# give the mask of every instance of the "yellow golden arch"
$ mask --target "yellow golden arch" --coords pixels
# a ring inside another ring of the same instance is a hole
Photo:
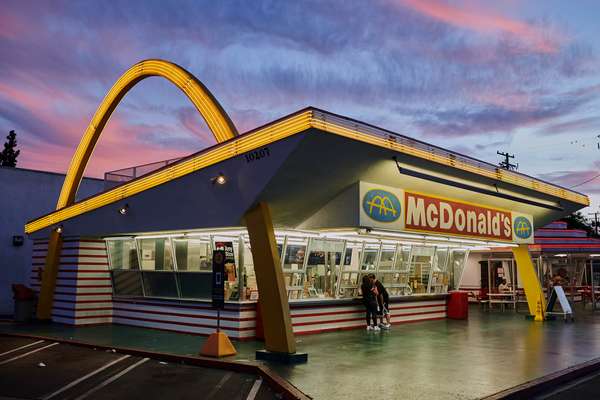
[[[77,190],[90,157],[101,134],[113,111],[130,89],[143,79],[154,76],[159,76],[168,80],[181,90],[191,101],[204,119],[219,144],[238,135],[236,128],[229,117],[211,93],[195,76],[176,64],[162,60],[151,59],[137,63],[127,70],[115,83],[101,103],[87,128],[70,164],[57,204],[57,210],[73,204]]]
[[[110,117],[117,106],[130,89],[143,79],[154,76],[163,77],[175,85],[189,98],[206,122],[218,144],[239,135],[237,130],[229,117],[208,89],[193,75],[181,67],[173,63],[157,59],[149,59],[138,63],[129,68],[114,84],[99,106],[84,134],[70,163],[56,206],[57,211],[74,203],[76,194],[85,170],[97,142]],[[50,319],[59,260],[62,246],[62,240],[59,232],[53,231],[49,241],[38,306],[38,319]]]

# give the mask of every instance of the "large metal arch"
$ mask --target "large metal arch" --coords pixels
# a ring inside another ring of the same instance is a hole
[[[175,85],[189,98],[206,122],[218,143],[237,137],[238,133],[232,121],[212,94],[196,77],[178,65],[167,61],[156,59],[150,59],[139,62],[127,70],[115,83],[109,91],[97,109],[82,138],[74,154],[67,172],[56,206],[57,210],[73,205],[77,191],[90,158],[104,128],[113,112],[123,98],[131,88],[144,79],[154,76],[163,77]],[[46,320],[51,318],[58,268],[63,242],[59,229],[54,229],[50,234],[41,285],[37,311],[38,319]]]
[[[239,135],[236,128],[227,114],[209,90],[193,75],[178,65],[167,61],[156,59],[150,59],[139,62],[127,70],[115,83],[109,91],[97,109],[80,142],[69,166],[59,197],[56,210],[72,205],[85,170],[98,140],[105,126],[119,103],[132,87],[141,81],[149,77],[158,76],[165,78],[181,90],[191,101],[206,122],[218,144]]]

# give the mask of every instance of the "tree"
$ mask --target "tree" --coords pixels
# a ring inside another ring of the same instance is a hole
[[[16,134],[15,130],[11,130],[6,138],[7,140],[4,145],[4,148],[2,152],[0,152],[0,166],[9,167],[16,167],[17,163],[17,159],[21,151],[16,149],[17,145]]]
[[[578,211],[565,217],[561,218],[561,221],[567,222],[568,229],[576,229],[585,230],[589,236],[596,236],[595,230],[592,223],[588,222],[584,215]]]

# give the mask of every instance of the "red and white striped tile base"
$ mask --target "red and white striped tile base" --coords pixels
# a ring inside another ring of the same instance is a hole
[[[208,335],[217,329],[217,312],[211,306],[209,302],[170,300],[134,299],[114,298],[113,303],[113,323],[117,324],[135,326],[202,335]],[[245,303],[227,303],[220,314],[220,327],[229,337],[240,340],[246,340],[255,338],[256,319],[256,306],[254,302]]]
[[[319,304],[304,305],[300,303],[290,303],[290,309],[294,334],[311,334],[337,330],[363,328],[366,324],[365,317],[365,309],[362,304],[349,301],[345,303],[328,305],[326,300]],[[409,301],[397,299],[391,299],[390,310],[392,324],[414,322],[439,319],[445,319],[447,314],[446,300],[438,297],[434,300],[416,301]]]
[[[76,238],[65,238],[63,242],[56,284],[52,314],[52,321],[75,325],[111,323],[113,306],[112,301],[112,286],[108,266],[108,261],[105,243],[103,240]],[[32,265],[30,284],[35,291],[39,293],[42,272],[44,267],[48,244],[48,240],[38,240],[33,243]]]
[[[73,325],[112,323],[194,334],[207,335],[215,331],[217,323],[217,315],[208,302],[204,301],[113,297],[105,242],[99,239],[65,238],[60,260],[52,314],[52,321]],[[289,303],[293,329],[296,334],[311,334],[330,331],[365,327],[364,308],[359,302],[348,300],[299,301]],[[445,297],[436,295],[430,299],[391,299],[392,324],[423,321],[446,318],[447,307]],[[252,302],[228,303],[221,313],[221,329],[234,339],[247,340],[256,338],[256,304]],[[39,292],[41,275],[44,265],[48,241],[34,241],[32,261],[31,286]]]

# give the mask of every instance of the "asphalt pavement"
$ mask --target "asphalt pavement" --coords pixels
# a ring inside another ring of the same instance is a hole
[[[217,368],[210,368],[157,359],[119,352],[113,349],[87,347],[61,343],[51,340],[41,340],[18,337],[0,336],[0,396],[5,399],[67,399],[80,400],[141,398],[145,400],[163,399],[254,400],[281,399],[284,395],[275,392],[261,376],[247,373]]]

